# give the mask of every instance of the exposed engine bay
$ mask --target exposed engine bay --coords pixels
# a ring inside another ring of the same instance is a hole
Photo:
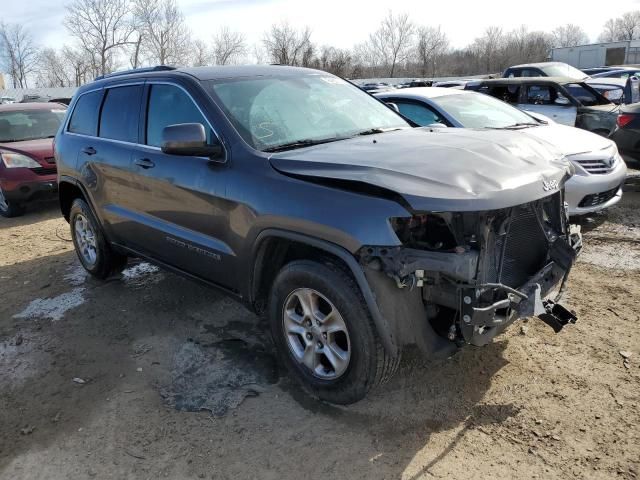
[[[581,236],[578,228],[569,226],[562,194],[558,192],[542,199],[508,208],[481,212],[436,212],[391,219],[391,225],[404,246],[398,247],[364,247],[359,253],[360,263],[367,268],[381,272],[392,279],[398,289],[420,290],[427,322],[439,335],[457,344],[484,345],[516,319],[526,317],[539,317],[558,332],[565,324],[575,322],[576,317],[558,303],[564,289],[565,281],[581,248]]]

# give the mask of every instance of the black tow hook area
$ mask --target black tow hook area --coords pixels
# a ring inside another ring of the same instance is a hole
[[[543,302],[546,312],[539,315],[538,318],[551,327],[555,333],[559,333],[567,324],[575,324],[578,317],[561,305],[550,300],[548,300]]]

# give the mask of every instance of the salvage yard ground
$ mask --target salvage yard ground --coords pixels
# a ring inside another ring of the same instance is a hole
[[[276,365],[261,322],[241,306],[214,291],[144,263],[132,262],[122,277],[103,284],[88,278],[80,268],[69,240],[68,227],[54,206],[28,213],[25,217],[0,222],[0,479],[136,478],[287,479],[292,478],[396,479],[445,478],[636,479],[640,471],[640,193],[628,192],[620,205],[608,212],[583,221],[586,248],[572,274],[567,304],[579,314],[579,323],[556,335],[540,321],[519,322],[486,349],[467,348],[451,359],[429,364],[410,354],[395,379],[358,404],[344,408],[319,403],[303,394]]]

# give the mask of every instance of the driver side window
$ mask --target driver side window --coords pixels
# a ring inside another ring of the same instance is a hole
[[[436,123],[446,124],[446,121],[437,113],[426,106],[418,103],[399,100],[390,100],[398,106],[400,113],[420,126],[425,126]]]
[[[553,97],[552,92],[552,88],[548,86],[534,85],[530,85],[527,90],[527,103],[535,105],[548,105],[553,103],[552,99]]]
[[[162,131],[166,126],[185,123],[199,123],[203,125],[207,134],[207,140],[209,144],[212,137],[212,132],[205,119],[189,96],[181,89],[174,85],[158,84],[153,84],[150,88],[147,111],[146,138],[146,144],[152,146],[160,147],[162,139]]]

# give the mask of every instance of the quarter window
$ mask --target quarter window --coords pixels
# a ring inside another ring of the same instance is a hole
[[[102,91],[93,91],[82,95],[77,101],[69,123],[68,131],[74,133],[96,136],[100,104],[102,96]]]
[[[100,117],[99,136],[105,138],[135,143],[138,139],[139,108],[142,91],[142,85],[115,87],[107,90]]]
[[[183,90],[175,86],[171,85],[158,84],[151,87],[148,104],[147,115],[146,144],[153,146],[160,147],[162,139],[162,130],[166,127],[170,125],[186,123],[198,123],[202,124],[207,132],[207,140],[210,141],[212,137],[212,133],[205,119],[191,99]]]

